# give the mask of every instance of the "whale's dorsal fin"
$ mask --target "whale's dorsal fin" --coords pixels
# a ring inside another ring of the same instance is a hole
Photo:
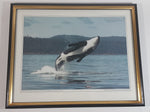
[[[81,41],[81,42],[69,44],[68,47],[69,45],[69,49],[66,50],[65,49],[64,54],[66,54],[70,52],[74,51],[84,46],[86,46],[87,42],[85,41]]]
[[[74,43],[67,45],[70,47],[74,46],[79,48],[84,46],[87,45],[87,41],[82,41],[80,42]]]

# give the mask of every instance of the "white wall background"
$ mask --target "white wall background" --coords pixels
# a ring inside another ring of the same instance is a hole
[[[101,112],[128,112],[150,112],[150,94],[149,96],[150,90],[150,82],[149,84],[150,78],[150,49],[149,51],[150,46],[149,41],[150,43],[150,0],[0,0],[0,112]],[[5,109],[5,104],[6,88],[7,68],[7,62],[8,48],[9,28],[10,7],[10,3],[12,3],[12,2],[27,3],[35,3],[39,2],[44,3],[136,3],[138,7],[139,30],[140,35],[141,53],[142,61],[143,77],[144,81],[145,99],[145,106],[139,107],[104,107],[76,108],[49,108],[29,109]]]

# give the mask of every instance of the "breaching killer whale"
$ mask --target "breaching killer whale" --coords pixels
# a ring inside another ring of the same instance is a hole
[[[79,62],[86,56],[94,51],[98,45],[100,41],[100,37],[99,36],[95,36],[97,37],[94,37],[90,39],[85,41],[81,41],[76,43],[69,44],[68,46],[69,48],[61,53],[57,58],[55,62],[55,67],[56,71],[60,70],[61,67],[67,62],[69,62],[77,59],[77,62]]]

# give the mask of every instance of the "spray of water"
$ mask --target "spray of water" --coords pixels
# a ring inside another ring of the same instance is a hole
[[[56,71],[54,67],[48,66],[43,66],[42,68],[36,71],[31,73],[32,74],[57,74],[55,75],[60,74],[60,75],[63,74],[61,75],[66,74],[68,73],[65,71],[64,72],[64,68],[63,66],[63,70],[57,71]]]

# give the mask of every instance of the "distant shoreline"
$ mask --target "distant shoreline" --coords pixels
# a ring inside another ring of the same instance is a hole
[[[59,54],[66,49],[69,44],[72,43],[76,43],[82,41],[84,41],[89,39],[91,38],[77,35],[56,35],[56,36],[49,38],[43,38],[45,39],[39,38],[34,38],[24,37],[23,49],[23,53],[26,54]],[[111,37],[102,38],[100,39],[100,43],[92,54],[93,55],[116,55],[127,54],[126,43],[126,39],[122,37],[115,36],[111,36]]]

